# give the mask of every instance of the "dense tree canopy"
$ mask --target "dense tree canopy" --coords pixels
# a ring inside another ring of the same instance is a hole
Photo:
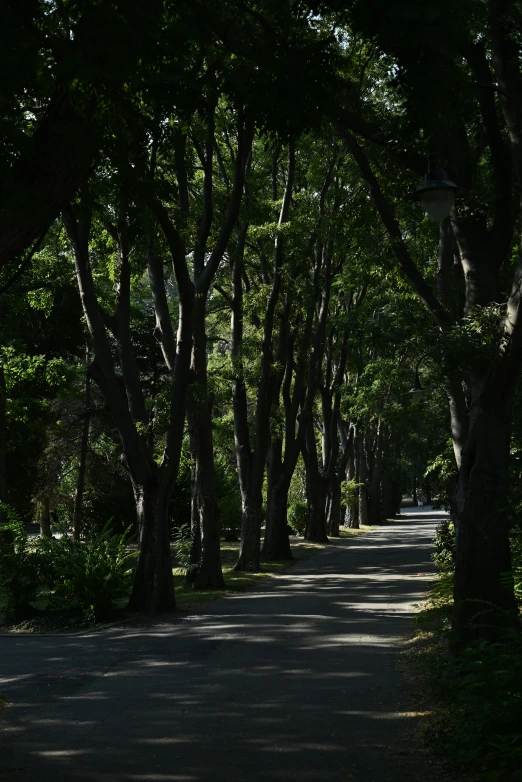
[[[456,529],[455,632],[458,643],[494,639],[518,622],[511,573],[510,535],[519,522],[513,479],[519,438],[517,385],[522,363],[520,307],[521,145],[520,5],[510,0],[384,3],[380,0],[176,2],[7,2],[1,35],[0,294],[2,301],[0,384],[0,500],[28,521],[38,518],[46,535],[53,518],[82,538],[111,519],[114,527],[135,529],[139,550],[129,607],[154,612],[174,609],[171,536],[191,527],[187,578],[194,589],[223,588],[220,533],[241,537],[236,570],[259,570],[262,560],[291,558],[290,528],[314,542],[338,535],[340,526],[379,521],[398,513],[402,495],[422,493],[450,505]],[[425,216],[413,195],[431,152],[458,185],[456,204],[439,226]],[[422,402],[409,392],[417,371],[428,392]]]

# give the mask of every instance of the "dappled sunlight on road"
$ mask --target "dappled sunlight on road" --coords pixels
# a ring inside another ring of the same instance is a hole
[[[437,513],[409,515],[363,536],[343,540],[252,593],[238,594],[206,607],[200,615],[161,620],[78,636],[0,637],[0,691],[12,704],[7,712],[11,728],[1,762],[6,771],[17,768],[16,778],[25,782],[156,780],[172,782],[213,782],[303,780],[345,782],[349,780],[408,782],[421,774],[424,782],[431,782],[418,760],[411,768],[409,754],[397,751],[406,726],[416,717],[400,711],[401,682],[392,662],[396,641],[410,631],[413,613],[435,572],[429,554]]]

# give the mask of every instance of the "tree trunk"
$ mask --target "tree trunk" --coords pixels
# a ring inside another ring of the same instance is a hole
[[[396,510],[396,503],[394,493],[393,480],[391,474],[385,471],[382,476],[382,510],[381,519],[384,520],[389,519],[394,517]]]
[[[174,592],[168,509],[169,496],[159,489],[157,482],[152,482],[147,486],[133,485],[139,534],[139,553],[132,592],[129,603],[129,610],[142,612],[146,611],[155,614],[174,610],[176,606]]]
[[[463,454],[457,493],[458,530],[454,594],[455,608],[453,628],[457,645],[479,639],[491,641],[498,640],[507,627],[518,627],[518,613],[512,585],[507,498],[507,487],[511,425],[511,403],[505,397],[499,402],[476,413]]]
[[[357,446],[357,433],[355,429],[352,429],[353,433],[352,442],[348,456],[348,461],[346,471],[346,480],[358,482],[359,476]],[[357,497],[353,498],[352,502],[346,505],[345,511],[344,524],[345,528],[358,528],[358,519],[359,515],[358,500],[358,494]]]
[[[247,571],[256,572],[260,570],[261,548],[260,540],[261,520],[261,504],[256,504],[250,505],[248,503],[243,503],[242,512],[242,523],[240,549],[240,553],[237,561],[234,567],[234,571]]]
[[[366,474],[367,473],[366,462],[363,444],[363,435],[360,431],[357,436],[357,440],[355,445],[356,451],[356,482],[360,484],[358,489],[357,514],[353,516],[351,527],[358,530],[362,524],[368,524],[367,503]]]
[[[307,520],[304,538],[311,542],[324,543],[328,542],[326,531],[326,498],[324,478],[319,468],[314,429],[311,415],[306,426],[305,445],[303,452],[306,474],[306,492],[308,509],[307,514]]]
[[[194,463],[194,473],[192,499],[192,518],[199,531],[199,561],[193,563],[197,566],[189,580],[194,589],[217,589],[224,588],[225,584],[222,573],[220,546],[220,522],[215,490],[214,462],[212,428],[211,402],[206,398],[199,400],[193,399],[188,403],[187,414],[191,446],[191,452]],[[194,393],[200,393],[199,387],[196,392],[193,388]]]
[[[231,326],[231,343],[230,350],[234,377],[232,391],[235,450],[242,504],[242,519],[239,555],[234,567],[234,571],[255,572],[260,569],[262,492],[262,487],[269,437],[269,431],[265,424],[270,406],[270,358],[263,349],[258,388],[252,447],[249,424],[248,404],[243,359],[243,292],[244,252],[248,225],[243,223],[239,232],[237,245],[233,257],[232,277]],[[275,300],[269,303],[269,313],[265,322],[264,344],[271,338],[272,332],[273,311]]]
[[[432,497],[431,484],[429,480],[427,480],[424,485],[424,489],[425,501],[426,505],[431,505],[432,503]]]
[[[215,485],[212,419],[212,401],[208,396],[205,318],[206,296],[196,299],[195,309],[192,357],[192,372],[193,382],[189,391],[190,399],[187,408],[187,416],[191,451],[194,467],[192,491],[192,512],[193,524],[199,528],[199,561],[194,563],[194,570],[189,575],[189,581],[194,589],[220,589],[225,587],[221,565],[219,512],[216,498]]]
[[[85,400],[80,447],[80,452],[79,467],[74,500],[73,515],[73,536],[74,540],[79,540],[82,529],[82,522],[81,515],[85,483],[90,423],[90,377],[88,369],[89,359],[89,350],[87,346],[86,353],[85,388],[84,399]]]
[[[358,529],[363,525],[368,525],[368,517],[367,494],[367,489],[365,484],[359,487],[359,504]]]
[[[41,537],[52,537],[51,528],[51,524],[50,501],[48,497],[44,497],[41,501],[39,509],[39,519],[40,533]]]
[[[323,543],[328,543],[328,538],[326,532],[326,500],[324,488],[324,481],[319,471],[314,471],[313,476],[308,470],[306,480],[308,510],[307,515],[307,521],[304,538],[310,542]]]
[[[6,504],[8,499],[7,492],[7,429],[6,406],[6,389],[5,374],[2,359],[0,355],[0,503]],[[6,523],[6,515],[4,510],[0,507],[0,524]],[[5,541],[6,537],[5,531],[0,534],[0,542]]]
[[[269,561],[292,560],[293,556],[291,551],[287,523],[287,511],[289,484],[284,475],[281,461],[282,449],[282,443],[279,439],[273,441],[270,446],[268,458],[267,481],[267,512],[265,534],[262,552],[263,559]]]
[[[327,500],[327,534],[332,537],[339,537],[340,533],[339,531],[341,520],[341,495],[340,476],[336,473],[330,485]]]
[[[415,507],[417,506],[418,502],[417,485],[416,478],[414,478],[413,481],[412,500]]]

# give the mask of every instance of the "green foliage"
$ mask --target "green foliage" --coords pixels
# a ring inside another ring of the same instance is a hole
[[[522,605],[522,530],[519,526],[512,533],[510,541],[511,546],[512,566],[512,573],[515,595],[519,604]]]
[[[242,517],[241,503],[241,499],[237,485],[217,499],[220,513],[220,524],[222,531],[230,536],[236,536],[240,533]]]
[[[6,612],[7,618],[20,619],[32,613],[32,603],[37,597],[41,587],[40,560],[38,553],[32,546],[23,522],[15,511],[4,503],[0,503],[0,509],[7,520],[0,525],[0,586],[5,593],[7,599]]]
[[[306,527],[308,508],[307,503],[297,498],[293,502],[289,503],[287,514],[288,523],[297,535],[304,535]]]
[[[455,565],[456,547],[455,530],[453,522],[448,518],[441,521],[437,528],[434,540],[435,552],[432,557],[439,570],[446,573],[453,572]]]
[[[79,609],[97,619],[110,614],[115,602],[128,596],[133,565],[136,559],[136,553],[128,551],[129,530],[121,534],[112,532],[111,521],[107,523],[100,532],[90,533],[84,542],[74,540],[62,531],[61,538],[41,538],[39,542],[42,575],[50,586],[49,603],[53,609]]]
[[[448,652],[453,602],[453,575],[455,555],[455,535],[453,525],[448,519],[438,526],[435,542],[436,551],[433,557],[441,572],[431,593],[428,605],[418,617],[418,626],[434,634],[435,643],[430,643],[423,656],[429,677],[430,686],[438,701],[436,716],[428,733],[428,741],[438,753],[454,766],[466,772],[476,773],[478,779],[488,782],[516,781],[522,779],[522,646],[520,632],[512,631],[499,643],[477,642],[450,656]],[[522,536],[517,528],[511,536],[513,572],[517,597],[522,602]]]
[[[8,506],[0,505],[8,520],[0,526],[0,533],[3,537],[0,555],[0,586],[7,597],[6,618],[13,620],[19,620],[35,612],[34,603],[39,599],[45,598],[49,609],[62,610],[80,610],[95,619],[108,615],[111,611],[115,602],[127,596],[136,553],[127,551],[128,531],[122,534],[114,534],[109,521],[100,532],[91,533],[84,542],[74,540],[60,528],[61,537],[30,539],[20,518]]]
[[[341,483],[341,500],[345,507],[353,509],[353,508],[357,507],[359,489],[365,484],[356,482],[355,480],[349,480]]]
[[[431,657],[431,681],[435,691],[443,701],[442,714],[429,739],[437,750],[454,764],[466,770],[479,773],[481,779],[491,782],[520,779],[522,774],[522,648],[519,633],[514,633],[502,643],[491,644],[479,643],[464,650],[458,658]]]
[[[186,574],[189,570],[191,566],[191,556],[190,558],[192,543],[190,526],[187,524],[183,524],[175,530],[173,535],[174,555],[174,561],[176,566]]]

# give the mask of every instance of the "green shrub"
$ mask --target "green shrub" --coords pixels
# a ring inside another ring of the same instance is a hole
[[[0,586],[6,594],[6,618],[16,620],[25,618],[35,611],[32,604],[37,598],[42,585],[40,570],[40,561],[38,549],[32,545],[23,523],[14,510],[0,502],[0,508],[4,513],[6,521],[0,525]]]
[[[348,480],[341,483],[341,495],[342,503],[345,507],[353,509],[357,507],[358,502],[359,490],[365,483],[359,483],[354,480]]]
[[[433,669],[433,687],[444,701],[437,728],[433,731],[431,739],[437,750],[463,769],[479,773],[481,779],[491,782],[522,779],[522,647],[519,633],[514,634],[501,644],[478,643],[464,650],[458,658],[439,659]]]
[[[287,514],[288,523],[297,535],[304,535],[306,528],[308,508],[307,504],[299,499],[295,500],[289,504]]]
[[[522,604],[522,530],[518,526],[512,533],[510,541],[511,545],[512,565],[512,570],[515,595],[519,604]]]
[[[41,538],[39,543],[42,574],[50,587],[49,607],[56,609],[79,609],[96,619],[107,615],[111,612],[114,602],[126,597],[129,591],[133,565],[136,559],[136,554],[127,552],[128,530],[124,533],[113,533],[109,521],[100,532],[91,533],[84,542],[76,541],[62,532],[61,538]]]
[[[239,536],[241,530],[242,518],[241,498],[239,490],[235,489],[218,498],[218,503],[220,515],[220,526],[222,531],[228,538],[235,539]]]
[[[443,572],[453,572],[455,565],[456,547],[455,530],[453,522],[449,519],[443,519],[437,527],[434,542],[435,551],[432,557],[439,570]]]
[[[174,559],[174,564],[179,568],[186,573],[191,568],[191,552],[192,542],[190,526],[187,524],[183,524],[177,529],[175,531],[173,535]]]

